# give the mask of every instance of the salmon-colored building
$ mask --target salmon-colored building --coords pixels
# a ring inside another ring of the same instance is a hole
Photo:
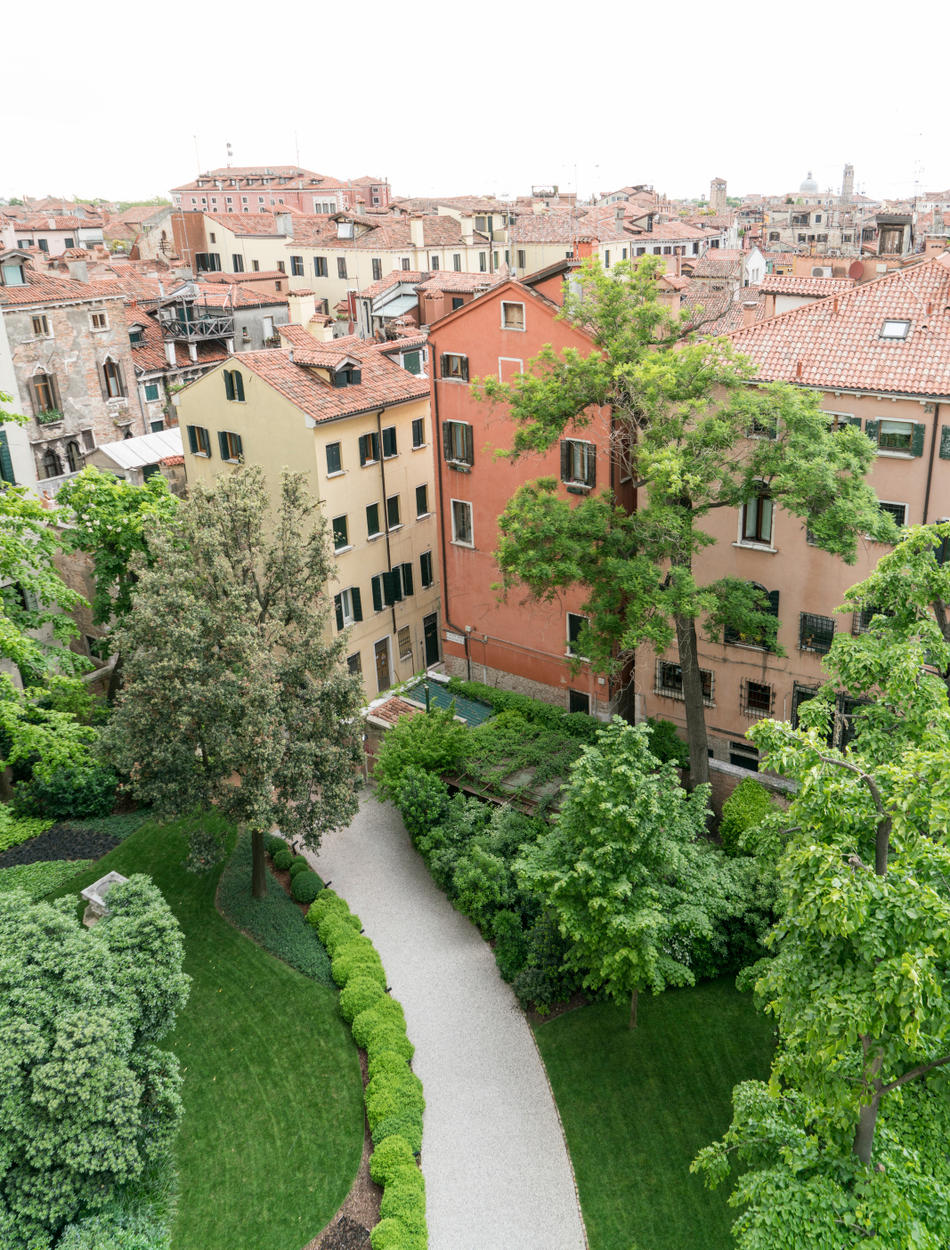
[[[594,342],[581,330],[557,319],[569,262],[562,261],[522,281],[506,280],[430,325],[433,424],[438,433],[436,479],[440,523],[439,544],[443,592],[442,658],[449,672],[552,701],[566,708],[607,716],[624,702],[625,683],[595,672],[587,661],[573,668],[572,642],[583,621],[584,589],[573,588],[551,602],[539,603],[513,590],[503,600],[496,588],[500,575],[494,556],[499,540],[497,519],[521,483],[542,476],[554,476],[564,497],[578,499],[606,486],[632,507],[632,492],[611,452],[611,417],[606,408],[593,414],[590,423],[571,432],[548,453],[527,455],[513,463],[494,454],[513,445],[516,426],[504,406],[475,399],[469,385],[478,378],[493,377],[505,382],[524,370],[545,344],[590,353]]]

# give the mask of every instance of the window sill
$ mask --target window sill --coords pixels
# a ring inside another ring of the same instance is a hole
[[[590,493],[592,487],[585,483],[572,482],[564,482],[568,492],[573,494],[586,495]]]
[[[416,451],[423,450],[430,444],[424,443],[417,445],[413,445],[411,449],[412,451]]]
[[[373,467],[379,463],[377,460],[369,460],[361,463],[360,468],[367,467]]]
[[[890,449],[877,447],[876,453],[879,457],[909,460],[919,458],[911,450]]]
[[[475,546],[473,542],[465,542],[453,538],[451,541],[451,545],[453,545],[468,549],[474,550]]]
[[[676,700],[676,701],[685,702],[685,698],[682,693],[669,690],[662,688],[654,687],[653,693],[656,695]],[[717,704],[712,700],[704,698],[703,701],[704,706],[708,708],[715,708]]]
[[[433,515],[432,511],[428,511],[420,514],[417,514],[415,519],[418,521],[429,517]]]
[[[732,546],[736,548],[744,548],[772,554],[777,554],[779,550],[774,547],[775,546],[745,540],[733,542]]]
[[[197,451],[190,453],[197,458],[210,459],[211,457],[210,453],[206,452]]]
[[[392,526],[388,526],[387,531],[389,533],[393,533],[397,532],[403,528],[403,524],[401,523]]]
[[[348,544],[338,548],[334,548],[334,555],[343,554],[353,549],[354,544]]]
[[[382,531],[367,535],[367,541],[375,541],[383,537],[383,532]]]
[[[472,465],[467,462],[450,460],[446,462],[449,468],[457,472],[466,473],[470,473]]]
[[[522,333],[526,332],[525,327],[523,326],[511,326],[502,324],[501,328],[502,330],[512,332],[518,332]]]
[[[326,474],[327,480],[328,480],[344,476],[346,472],[345,470],[339,470],[334,472]]]
[[[578,655],[569,649],[565,650],[565,657],[575,662],[589,664],[590,662],[589,657]]]

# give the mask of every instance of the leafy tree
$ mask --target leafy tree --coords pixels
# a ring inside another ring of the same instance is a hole
[[[639,991],[649,989],[655,994],[670,986],[694,984],[691,952],[694,942],[715,942],[718,919],[730,909],[721,855],[703,840],[709,787],[698,787],[689,795],[679,785],[674,764],[661,764],[650,752],[647,726],[631,727],[617,717],[575,763],[554,828],[532,848],[527,847],[516,869],[521,885],[536,892],[550,908],[564,937],[573,944],[568,961],[584,974],[584,985],[604,990],[610,997],[630,1001],[630,1028],[636,1026]]]
[[[657,299],[657,260],[645,257],[637,266],[622,261],[607,275],[591,261],[572,280],[561,315],[591,335],[592,351],[544,349],[512,383],[483,379],[477,393],[508,406],[518,426],[511,455],[545,451],[563,436],[588,425],[594,413],[609,408],[617,433],[615,452],[628,464],[638,496],[636,511],[624,510],[605,491],[577,502],[558,498],[554,479],[541,479],[519,488],[500,519],[499,563],[505,591],[523,585],[535,598],[551,600],[574,583],[586,587],[588,622],[577,648],[604,668],[616,668],[639,643],[648,642],[660,653],[676,641],[682,673],[692,785],[709,779],[702,682],[697,649],[697,622],[703,620],[709,637],[720,637],[724,625],[774,646],[777,623],[760,591],[736,578],[702,579],[700,556],[715,540],[702,526],[714,509],[740,507],[766,487],[773,501],[807,522],[817,545],[853,563],[860,534],[890,539],[896,533],[864,479],[873,458],[872,443],[853,426],[833,431],[815,393],[785,384],[750,385],[755,371],[722,340],[699,340]]]
[[[196,487],[171,528],[159,531],[150,541],[151,566],[132,561],[138,580],[127,617],[115,632],[126,660],[125,685],[104,736],[107,755],[131,780],[131,790],[162,813],[179,814],[213,805],[252,830],[254,895],[264,897],[264,837],[276,820],[284,832],[316,846],[323,832],[348,820],[356,809],[355,786],[361,755],[359,724],[360,686],[344,666],[345,635],[330,636],[327,584],[333,570],[324,521],[305,491],[302,475],[284,473],[276,516],[271,512],[263,472],[252,465],[220,479],[213,490]]]
[[[149,1165],[166,1159],[181,1113],[179,1068],[175,1056],[157,1047],[187,1000],[189,978],[182,972],[183,944],[177,922],[152,882],[135,876],[127,884],[114,887],[109,896],[110,915],[88,931],[78,923],[74,898],[57,904],[33,903],[20,891],[0,895],[0,1055],[0,1090],[4,1111],[0,1121],[0,1242],[13,1250],[47,1250],[67,1221],[106,1205],[117,1186],[137,1180]]]

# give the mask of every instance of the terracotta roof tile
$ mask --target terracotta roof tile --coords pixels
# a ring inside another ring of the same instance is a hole
[[[771,274],[765,276],[760,287],[766,293],[822,297],[850,290],[856,285],[854,279],[847,277],[830,278],[792,275],[779,275]]]
[[[27,284],[19,286],[0,285],[0,306],[18,306],[74,300],[91,301],[118,297],[119,293],[113,290],[99,290],[99,284],[87,283],[49,273],[40,273],[27,264],[23,267]]]

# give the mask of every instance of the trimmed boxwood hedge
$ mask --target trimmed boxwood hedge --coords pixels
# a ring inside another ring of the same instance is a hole
[[[351,977],[340,993],[339,1004],[340,1013],[347,1023],[352,1023],[356,1016],[371,1006],[386,992],[377,979],[365,976],[360,973]]]
[[[353,977],[357,975],[376,980],[384,989],[386,982],[385,972],[380,957],[368,939],[359,937],[347,943],[332,959],[332,973],[335,983],[342,988]]]
[[[285,848],[277,851],[272,857],[275,868],[279,870],[288,870],[293,860],[293,854],[290,849],[285,847]]]
[[[294,874],[291,868],[291,893],[298,902],[308,904],[312,903],[325,886],[322,879],[315,871],[309,870]]]
[[[297,856],[292,861],[289,870],[292,878],[300,872],[312,870],[310,863],[305,856]]]
[[[724,851],[733,856],[748,853],[754,849],[744,844],[743,836],[761,822],[774,808],[771,796],[766,788],[753,777],[744,778],[723,804],[719,833]]]
[[[404,1137],[394,1134],[380,1141],[373,1153],[370,1162],[370,1176],[376,1184],[385,1185],[389,1177],[401,1169],[415,1167],[415,1160],[411,1147]]]
[[[272,856],[279,851],[288,849],[287,844],[284,839],[276,835],[268,835],[265,841],[265,850]]]

